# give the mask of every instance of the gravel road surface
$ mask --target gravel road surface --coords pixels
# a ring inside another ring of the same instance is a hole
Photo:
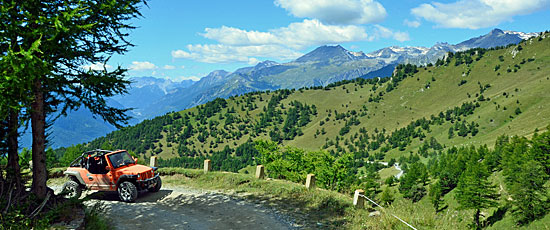
[[[98,203],[103,205],[105,216],[111,220],[115,229],[127,230],[152,229],[268,229],[296,229],[301,228],[294,224],[290,218],[270,208],[239,198],[210,191],[193,190],[180,187],[172,187],[164,186],[159,192],[155,193],[142,192],[135,203],[126,203],[119,201],[118,194],[113,192],[87,192],[82,196],[91,196],[91,200],[84,202],[88,206],[92,206]],[[58,193],[61,186],[55,186]]]

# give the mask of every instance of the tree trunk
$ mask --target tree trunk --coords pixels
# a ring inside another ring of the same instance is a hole
[[[474,221],[476,226],[475,226],[477,230],[481,229],[480,222],[480,209],[476,209],[476,211],[474,215]]]
[[[8,117],[8,136],[7,142],[8,162],[7,179],[10,183],[15,182],[18,190],[22,188],[21,185],[21,180],[19,160],[18,151],[18,133],[19,115],[17,111],[10,109]]]
[[[33,172],[32,191],[38,198],[43,199],[46,195],[47,189],[46,185],[47,177],[46,163],[45,146],[45,115],[44,104],[45,104],[41,78],[37,77],[33,83],[34,101],[31,105],[31,115],[32,139],[32,152]]]

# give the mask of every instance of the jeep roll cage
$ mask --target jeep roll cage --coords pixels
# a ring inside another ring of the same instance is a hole
[[[95,149],[97,150],[93,150],[82,153],[82,154],[70,163],[70,167],[83,167],[83,158],[87,156],[90,157],[102,157],[106,154],[118,151],[120,151],[121,150],[117,150],[113,151],[109,150]]]

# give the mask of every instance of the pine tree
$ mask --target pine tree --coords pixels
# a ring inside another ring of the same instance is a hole
[[[535,134],[531,142],[533,148],[534,156],[536,161],[540,162],[545,169],[546,174],[550,175],[550,125],[548,128],[549,130],[539,135],[540,134]]]
[[[425,194],[426,188],[425,190],[424,185],[427,180],[428,176],[426,166],[420,162],[416,162],[410,165],[410,169],[406,170],[407,173],[401,178],[400,183],[398,190],[402,193],[404,198],[410,199],[414,202],[419,201]],[[401,167],[405,170],[406,163]]]
[[[443,192],[441,184],[439,181],[438,181],[430,185],[429,194],[428,194],[433,205],[436,213],[439,211],[440,204],[443,200],[442,199]]]
[[[382,204],[383,205],[392,205],[390,204],[394,201],[394,197],[393,193],[389,187],[386,187],[383,191],[380,196],[380,201]]]
[[[480,163],[476,158],[469,161],[469,162],[465,172],[461,176],[457,185],[455,197],[460,206],[458,207],[461,209],[474,209],[474,227],[477,229],[481,229],[480,216],[481,209],[486,209],[492,207],[496,207],[498,203],[495,201],[499,198],[495,188],[488,179],[490,174],[484,164]]]
[[[515,181],[510,181],[507,183],[507,187],[512,199],[508,201],[512,204],[512,212],[516,218],[517,222],[520,224],[526,224],[542,216],[546,213],[546,209],[548,205],[546,201],[547,199],[545,196],[547,192],[543,184],[547,181],[547,177],[541,164],[533,160],[530,160],[520,165],[517,172],[519,180]]]
[[[511,210],[516,219],[519,224],[526,224],[540,217],[546,213],[547,197],[547,192],[544,185],[548,178],[548,174],[546,174],[543,160],[538,158],[541,145],[534,144],[539,137],[532,138],[536,141],[529,141],[525,138],[513,137],[510,143],[502,148],[503,162],[503,173],[508,191],[511,197],[509,202],[512,206]]]

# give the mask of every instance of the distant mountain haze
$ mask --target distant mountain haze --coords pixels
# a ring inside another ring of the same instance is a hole
[[[120,108],[134,108],[129,115],[133,117],[128,124],[136,124],[146,118],[142,116],[144,106],[156,102],[168,94],[172,93],[179,89],[188,88],[196,82],[188,79],[180,82],[172,81],[168,79],[163,79],[152,77],[134,77],[130,79],[131,83],[127,94],[118,95],[108,99],[107,104]],[[48,132],[50,135],[49,139],[52,147],[62,147],[74,144],[86,142],[117,129],[115,127],[105,122],[99,117],[94,118],[92,113],[88,109],[81,109],[69,112],[67,116],[59,117]],[[32,141],[29,127],[22,136],[21,141],[21,146],[30,148]]]
[[[114,96],[111,103],[117,103],[126,108],[135,108],[129,114],[134,118],[129,122],[133,124],[172,111],[179,111],[206,103],[218,97],[225,98],[250,92],[259,91],[308,87],[317,86],[325,86],[334,82],[353,79],[361,77],[366,78],[390,76],[395,66],[401,63],[409,63],[417,65],[425,65],[445,56],[449,52],[461,51],[473,48],[488,48],[518,43],[524,39],[538,35],[535,33],[524,33],[494,29],[490,33],[453,45],[446,43],[438,43],[431,47],[402,47],[394,46],[388,47],[368,53],[349,51],[339,45],[329,45],[321,46],[291,62],[285,63],[279,63],[272,61],[265,61],[253,66],[238,69],[233,72],[228,72],[224,70],[217,70],[210,73],[196,82],[189,80],[179,82],[151,77],[134,77],[128,94]],[[67,146],[88,141],[111,132],[115,128],[100,120],[92,118],[90,112],[80,111],[71,112],[67,117],[60,117],[52,127],[51,143],[53,147]],[[24,137],[23,146],[30,146],[29,137]]]

